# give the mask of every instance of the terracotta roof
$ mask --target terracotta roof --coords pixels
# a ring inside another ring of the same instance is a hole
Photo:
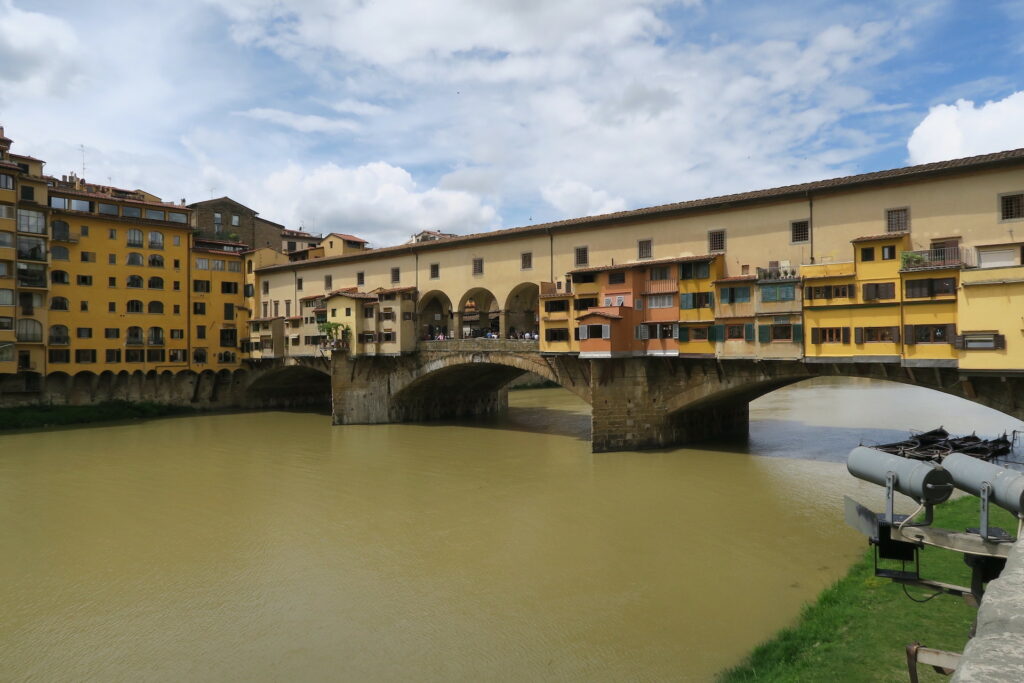
[[[328,298],[336,296],[343,296],[354,299],[360,299],[376,301],[377,299],[377,294],[372,294],[364,292],[360,292],[340,290],[335,291],[326,296]]]
[[[317,308],[313,308],[314,312],[324,312],[328,309],[325,307],[321,307]]]
[[[577,320],[581,320],[587,317],[595,316],[610,319],[622,319],[622,315],[607,313],[600,311],[587,311],[580,315],[575,318]]]
[[[189,251],[196,252],[207,253],[219,255],[236,256],[240,258],[244,252],[212,248],[208,248],[193,246]]]
[[[283,319],[282,316],[277,316],[273,317],[268,317],[252,318],[248,321],[251,323],[260,322],[269,322],[274,320]]]
[[[340,233],[329,233],[326,237],[333,236],[338,237],[344,240],[357,242],[365,244],[368,243],[367,240],[352,235]]]
[[[898,239],[910,234],[909,231],[901,231],[897,232],[890,232],[881,234],[858,237],[851,240],[851,243],[867,241],[873,241],[889,239]]]
[[[736,282],[743,281],[752,281],[757,280],[757,275],[740,275],[719,279],[714,281],[714,283]]]
[[[304,238],[317,239],[321,239],[321,237],[302,231],[293,230],[287,229],[282,229],[282,236],[286,236]]]
[[[203,243],[218,244],[234,246],[241,246],[248,247],[247,244],[239,241],[221,240],[203,237],[195,237],[195,243]]]
[[[378,288],[371,293],[377,294],[398,293],[409,291],[415,291],[417,287],[411,286],[407,286],[403,287],[399,287],[386,289]]]
[[[598,266],[575,269],[569,272],[570,274],[622,270],[643,267],[681,263],[686,262],[705,261],[709,262],[717,258],[717,255],[697,255],[654,260],[634,261],[613,265]]]
[[[542,299],[555,298],[570,298],[575,295],[571,292],[565,292],[555,291],[557,292],[545,293],[541,293],[538,297]]]
[[[306,301],[318,299],[328,296],[327,294],[315,294],[317,295],[312,295],[300,298],[299,301]]]
[[[290,316],[284,319],[291,321],[300,321],[304,318],[301,316]]]
[[[512,235],[526,235],[557,230],[615,225],[621,223],[651,217],[665,217],[684,213],[743,206],[752,203],[790,199],[803,199],[815,192],[841,191],[881,184],[905,182],[943,176],[976,169],[1016,165],[1024,165],[1024,148],[996,153],[791,185],[650,207],[595,216],[591,216],[454,237],[448,239],[399,245],[363,251],[359,253],[322,259],[306,264],[318,267],[328,263],[371,259],[387,253],[445,248],[456,243],[499,239]],[[282,269],[302,267],[303,263],[290,263],[266,267],[260,270]]]

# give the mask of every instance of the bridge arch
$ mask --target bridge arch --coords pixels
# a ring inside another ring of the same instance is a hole
[[[539,285],[534,282],[524,282],[513,288],[509,293],[504,306],[504,315],[505,323],[502,336],[519,335],[525,332],[535,333],[539,331],[539,319],[538,315],[539,303]]]
[[[458,307],[458,327],[457,334],[458,338],[482,336],[484,332],[490,331],[497,334],[501,334],[501,313],[497,297],[488,289],[481,287],[470,288],[461,298]]]
[[[305,405],[329,405],[331,400],[331,377],[326,371],[309,365],[294,364],[275,368],[257,376],[246,386],[244,392],[246,403],[260,407],[289,407]]]
[[[420,296],[417,305],[417,316],[418,322],[417,337],[422,339],[435,337],[440,333],[444,333],[446,337],[450,336],[454,327],[453,323],[454,319],[453,307],[450,298],[442,290],[431,290]]]

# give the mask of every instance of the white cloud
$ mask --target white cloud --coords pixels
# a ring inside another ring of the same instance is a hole
[[[541,193],[544,199],[565,215],[574,216],[587,216],[611,213],[625,210],[627,205],[624,199],[616,197],[610,197],[607,192],[595,190],[583,183],[576,181],[562,181],[542,189]]]
[[[1024,147],[1024,90],[997,101],[989,101],[978,107],[972,101],[960,99],[953,105],[942,104],[932,107],[927,115],[914,130],[907,143],[911,163],[918,164],[995,152]]]
[[[341,113],[348,113],[360,116],[376,116],[389,112],[387,108],[371,103],[350,98],[346,98],[331,105],[333,109]]]
[[[355,131],[359,128],[358,123],[345,119],[330,119],[322,116],[301,114],[270,108],[255,108],[236,113],[244,117],[271,122],[304,133],[334,133]]]
[[[382,162],[375,162],[348,169],[331,163],[308,169],[294,163],[268,177],[251,206],[273,206],[276,212],[288,216],[308,230],[318,233],[337,231],[360,235],[381,246],[403,242],[412,234],[424,229],[441,228],[463,233],[496,226],[496,211],[467,192],[432,188],[420,190],[407,170]]]
[[[14,6],[12,0],[0,0],[0,102],[13,101],[21,97],[34,97],[67,91],[73,84],[78,72],[76,61],[79,45],[78,39],[73,29],[66,21],[40,13],[20,10]]]

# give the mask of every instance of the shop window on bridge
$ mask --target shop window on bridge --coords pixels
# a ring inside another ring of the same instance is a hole
[[[582,284],[593,283],[596,281],[596,277],[595,273],[577,273],[572,275],[572,281],[578,284]]]
[[[591,339],[610,339],[611,335],[610,330],[610,325],[606,324],[592,324],[588,325],[581,325],[579,329],[580,340]]]
[[[686,263],[680,264],[680,279],[705,279],[710,276],[709,263],[705,262],[699,262],[695,263]]]
[[[942,325],[904,325],[904,342],[909,345],[920,344],[952,344],[955,337],[955,324],[944,324]]]
[[[895,283],[890,282],[888,283],[870,283],[862,285],[862,294],[864,301],[895,299]]]
[[[954,338],[954,347],[958,349],[971,350],[999,350],[1006,349],[1006,340],[1005,335],[987,332],[967,332]]]
[[[899,327],[887,326],[885,327],[871,327],[855,328],[855,343],[859,344],[868,343],[898,343],[900,339]]]
[[[711,292],[700,292],[696,293],[686,293],[680,294],[680,309],[695,309],[706,308],[710,309],[714,307],[714,294]]]
[[[753,341],[753,323],[746,324],[725,325],[725,336],[726,340],[733,341],[743,340],[748,341]]]
[[[656,281],[669,280],[670,278],[669,266],[661,266],[659,267],[652,267],[649,271],[649,280]]]
[[[896,249],[895,245],[886,245],[881,247],[881,256],[882,260],[892,260],[896,258]]]
[[[608,273],[608,284],[611,285],[624,284],[626,279],[626,273],[623,271],[616,271]]]
[[[811,328],[811,344],[837,343],[847,344],[850,343],[850,327],[821,327],[821,328]]]
[[[545,302],[545,311],[549,313],[554,312],[564,312],[568,311],[568,300],[553,300]]]
[[[675,306],[674,295],[670,294],[647,295],[647,305],[648,309],[657,309],[672,308]],[[622,305],[620,302],[618,305]]]
[[[547,328],[545,331],[545,340],[549,342],[558,342],[569,341],[569,332],[567,328]]]
[[[785,323],[778,323],[759,325],[758,330],[758,339],[761,343],[784,342],[793,342],[800,333],[795,330],[793,324],[787,322]]]
[[[105,363],[121,363],[122,354],[120,349],[109,349],[105,351]]]
[[[750,286],[743,286],[741,287],[723,287],[721,290],[721,301],[723,304],[736,303],[746,303],[750,301]]]
[[[791,284],[772,284],[760,286],[762,302],[778,302],[791,301],[795,300],[795,285]]]
[[[360,343],[375,343],[375,333],[362,333],[360,336]]]
[[[595,297],[588,297],[574,300],[573,305],[574,310],[579,311],[585,311],[592,307],[596,307],[598,304],[598,299]]]
[[[946,295],[955,294],[956,288],[956,282],[955,278],[933,278],[927,279],[908,280],[906,283],[906,298],[924,298],[939,295]]]

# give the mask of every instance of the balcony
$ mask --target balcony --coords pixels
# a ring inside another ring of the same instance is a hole
[[[17,282],[19,287],[30,288],[47,288],[47,279],[44,272],[38,273],[28,273],[24,271],[18,271]]]
[[[70,336],[50,336],[48,339],[48,345],[70,345]]]
[[[40,332],[36,332],[29,330],[22,329],[17,331],[16,336],[16,341],[20,343],[42,343],[42,335]]]
[[[152,346],[161,346],[165,345],[164,338],[148,338],[147,341],[147,345]]]
[[[972,251],[962,247],[946,247],[915,251],[904,251],[901,256],[901,271],[907,271],[946,268],[961,268],[973,266]]]
[[[757,279],[760,281],[795,281],[800,279],[799,269],[795,267],[771,267],[767,268],[757,267]]]
[[[36,247],[32,248],[18,248],[16,253],[19,260],[24,260],[46,262],[47,260],[47,254],[46,250],[40,247]]]
[[[144,339],[140,337],[126,337],[126,346],[144,346]]]
[[[73,234],[67,231],[59,230],[54,230],[51,236],[51,241],[64,243],[75,244],[79,243],[79,237],[77,234]]]

